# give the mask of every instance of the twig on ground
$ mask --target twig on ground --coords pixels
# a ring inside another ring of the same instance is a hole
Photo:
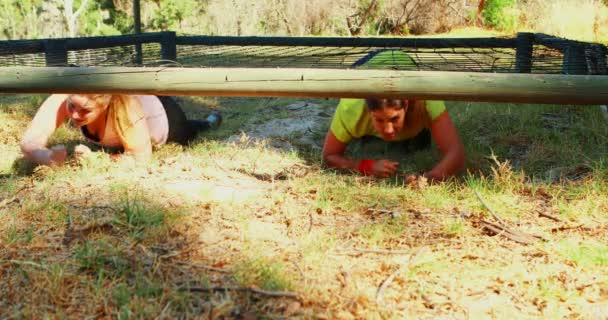
[[[308,215],[309,216],[309,220],[308,233],[310,233],[312,229],[313,225],[313,217],[312,212],[309,212]]]
[[[371,213],[386,214],[390,215],[392,217],[390,218],[395,218],[400,217],[403,213],[400,211],[390,210],[384,209],[368,208],[367,211]]]
[[[483,219],[479,220],[485,225],[483,227],[499,235],[505,236],[507,238],[520,243],[525,244],[529,244],[533,242],[532,240],[541,239],[539,240],[548,241],[547,239],[541,236],[529,234],[524,232],[507,227],[506,223],[501,219],[483,199],[477,190],[473,189],[474,192],[479,200],[482,204],[494,218],[498,223],[492,223]]]
[[[380,209],[372,208],[368,208],[367,211],[369,213],[386,214],[391,216],[391,218],[398,218],[404,215],[405,214],[411,214],[414,218],[418,219],[422,217],[423,216],[435,216],[438,214],[427,213],[423,213],[415,211],[416,210],[409,209],[405,212],[396,210]]]
[[[526,238],[533,240],[540,239],[538,240],[548,241],[548,239],[544,238],[544,237],[524,232],[514,229],[508,228],[507,226],[494,223],[491,222],[483,219],[480,219],[481,222],[491,225],[504,231],[519,237]]]
[[[563,222],[563,220],[558,217],[555,216],[544,212],[542,211],[538,211],[539,216],[551,219],[552,220],[559,222]]]
[[[510,232],[510,230],[500,225],[495,224],[482,219],[479,221],[483,224],[483,228],[484,228],[496,234],[497,235],[501,235],[509,239],[519,243],[526,244],[531,244],[534,239],[530,236],[524,236]]]
[[[209,293],[221,291],[225,292],[230,291],[249,292],[266,296],[273,297],[284,297],[299,300],[299,298],[297,294],[293,292],[283,291],[270,291],[257,288],[249,287],[188,287],[179,289],[182,290],[192,292],[198,292]]]
[[[562,226],[554,228],[551,229],[551,232],[563,231],[568,230],[575,229],[579,229],[579,228],[587,231],[591,231],[593,229],[589,227],[585,227],[584,224],[578,224],[580,225],[572,226]]]
[[[355,248],[351,248],[349,249],[342,249],[341,248],[342,252],[338,252],[338,254],[347,255],[358,255],[364,253],[386,254],[396,254],[401,255],[411,253],[411,251],[405,250],[398,250],[376,249],[365,249]]]
[[[302,280],[304,280],[305,283],[306,281],[306,277],[304,272],[300,266],[294,261],[292,261],[292,263],[296,268],[298,271],[300,275]]]
[[[433,309],[435,308],[435,304],[433,300],[425,294],[421,294],[421,297],[424,301],[424,306],[429,309]]]
[[[8,198],[1,201],[0,204],[0,208],[2,208],[13,202],[14,202],[18,201],[16,197],[14,196],[9,198]]]
[[[515,293],[506,286],[504,286],[500,288],[500,290],[504,290],[506,292],[515,300],[520,304],[524,306],[527,304]],[[522,311],[522,309],[519,305],[515,304],[515,306],[518,310]]]
[[[410,266],[415,263],[415,262],[422,252],[424,251],[425,247],[423,247],[418,249],[410,251],[411,254],[407,262],[404,263],[400,266],[384,280],[378,289],[376,295],[376,301],[379,305],[382,300],[384,291],[392,282],[397,275],[405,268]]]
[[[605,281],[596,281],[589,283],[577,286],[576,289],[580,291],[580,290],[584,290],[585,288],[593,286],[598,284],[602,284],[607,282],[607,280],[603,280]]]
[[[8,262],[13,264],[22,265],[27,265],[35,267],[49,271],[48,267],[45,266],[31,261],[12,260],[5,260]]]
[[[158,316],[154,319],[163,319],[164,317],[164,315],[168,309],[171,304],[171,301],[169,301]]]
[[[397,268],[394,272],[389,275],[389,277],[384,280],[378,289],[376,295],[376,301],[379,305],[382,301],[383,295],[385,288],[389,286],[398,273],[399,273],[407,266],[409,266],[409,263],[406,263]]]
[[[476,195],[478,199],[482,204],[488,211],[500,224],[505,225],[504,221],[502,220],[484,200],[476,189],[473,189],[473,190]]]
[[[68,221],[69,225],[65,232],[63,242],[64,245],[68,245],[77,238],[81,238],[85,237],[89,234],[95,232],[101,231],[102,232],[108,232],[113,230],[114,226],[108,222],[100,224],[91,225],[81,229],[71,229],[71,216]]]
[[[231,271],[224,269],[218,268],[197,263],[189,262],[179,260],[175,261],[176,260],[172,261],[177,264],[195,267],[211,271],[222,273],[228,273]]]

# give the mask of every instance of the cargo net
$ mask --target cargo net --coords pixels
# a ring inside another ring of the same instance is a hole
[[[178,56],[177,63],[183,66],[220,67],[270,67],[293,68],[328,68],[389,69],[409,71],[454,71],[477,72],[494,72],[511,73],[516,72],[516,65],[515,50],[506,48],[492,49],[460,48],[425,49],[390,47],[354,47],[350,48],[340,47],[275,47],[261,46],[257,47],[221,46],[178,46]],[[532,60],[532,72],[541,73],[561,73],[563,56],[560,51],[540,46],[535,48]],[[383,59],[384,63],[380,64],[365,64],[379,53],[387,51],[400,52],[406,53],[409,58],[396,54]]]
[[[141,59],[139,59],[138,51],[136,45],[118,46],[96,49],[72,50],[68,51],[68,66],[136,66],[157,65],[161,63],[160,59],[161,55],[160,43],[149,43],[147,44],[142,44]],[[44,53],[37,53],[33,54],[4,54],[0,55],[0,66],[21,66],[42,67],[47,65],[48,62],[53,63],[53,58],[47,59]]]
[[[252,67],[281,68],[388,69],[412,71],[451,71],[505,73],[518,73],[515,48],[468,48],[460,47],[448,48],[384,47],[364,47],[284,45],[280,46],[268,45],[176,45],[176,59],[163,61],[159,42],[143,43],[139,51],[135,45],[114,46],[100,49],[70,50],[67,54],[67,64],[73,66],[155,66],[178,67]],[[587,64],[580,62],[567,66],[568,59],[564,59],[564,51],[542,45],[534,44],[528,72],[550,74],[569,73],[588,74]],[[13,54],[9,51],[2,51],[0,55],[0,66],[45,66],[53,63],[53,57],[47,57],[44,53],[28,54]],[[407,64],[403,59],[403,54],[395,54],[393,59],[386,59],[382,65],[365,63],[376,55],[387,51],[405,53],[408,58]],[[605,70],[599,70],[596,74],[605,74]],[[605,67],[606,56],[603,52],[603,59]]]

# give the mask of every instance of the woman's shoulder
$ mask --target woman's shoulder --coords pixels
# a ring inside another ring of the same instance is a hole
[[[336,113],[341,114],[355,115],[360,116],[365,109],[365,99],[360,99],[342,98],[338,104]]]
[[[424,104],[424,107],[429,116],[431,120],[435,119],[445,111],[446,111],[446,109],[444,101],[436,100],[426,100]]]
[[[142,106],[150,104],[158,104],[162,105],[162,103],[158,96],[152,95],[131,95],[128,97],[136,99],[139,103],[140,102]]]
[[[136,99],[141,107],[144,113],[149,114],[155,114],[164,111],[163,104],[162,100],[158,97],[154,95],[133,95],[132,98]]]
[[[364,107],[365,105],[365,100],[363,99],[349,98],[341,98],[338,105],[339,108],[348,109],[359,109]]]
[[[65,109],[66,102],[69,95],[67,94],[50,94],[44,101],[40,106],[36,114],[40,117],[44,117],[50,120],[58,120],[56,119],[67,117],[67,112]]]

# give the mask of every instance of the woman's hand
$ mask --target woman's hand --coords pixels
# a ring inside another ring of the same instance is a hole
[[[67,157],[67,151],[65,146],[63,145],[57,145],[50,148],[49,160],[48,165],[52,167],[57,167],[63,165]]]
[[[371,174],[374,176],[383,178],[388,177],[392,175],[397,171],[398,167],[398,162],[387,160],[376,160],[372,167]]]
[[[429,178],[427,174],[420,175],[416,174],[410,174],[404,176],[404,185],[408,186],[412,188],[416,188],[418,189],[423,188],[434,182],[434,180]]]
[[[81,161],[90,156],[92,153],[91,149],[85,145],[79,144],[74,149],[74,156],[76,160]]]

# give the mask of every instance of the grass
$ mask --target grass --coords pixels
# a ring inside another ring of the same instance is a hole
[[[20,159],[18,141],[42,96],[0,96],[0,150],[7,150],[0,164],[0,318],[190,318],[415,319],[422,318],[551,319],[572,318],[595,319],[608,312],[607,231],[607,181],[608,127],[596,107],[450,102],[446,104],[466,146],[468,171],[442,185],[406,187],[400,177],[378,180],[323,169],[318,149],[301,143],[298,132],[264,140],[247,134],[274,119],[302,117],[286,107],[299,101],[295,99],[180,98],[191,118],[202,118],[213,108],[225,114],[223,126],[185,147],[170,144],[157,149],[148,164],[110,161],[106,154],[96,153],[92,159],[55,169],[35,167]],[[432,148],[406,155],[380,146],[376,154],[396,157],[404,173],[429,169],[440,155]],[[483,229],[481,219],[492,221],[490,209],[512,228],[546,238],[525,246]],[[66,126],[51,141],[71,146],[83,142],[76,131]],[[336,99],[306,99],[331,116]],[[310,135],[316,142],[322,141],[328,125],[323,117]],[[391,278],[382,291],[382,302],[377,301],[380,285]],[[279,295],[282,291],[296,293],[298,300]],[[277,297],[246,289],[280,292]],[[539,212],[558,217],[561,221],[540,217]],[[207,292],[196,292],[191,288],[208,288]],[[480,202],[474,191],[479,193],[487,207]]]

